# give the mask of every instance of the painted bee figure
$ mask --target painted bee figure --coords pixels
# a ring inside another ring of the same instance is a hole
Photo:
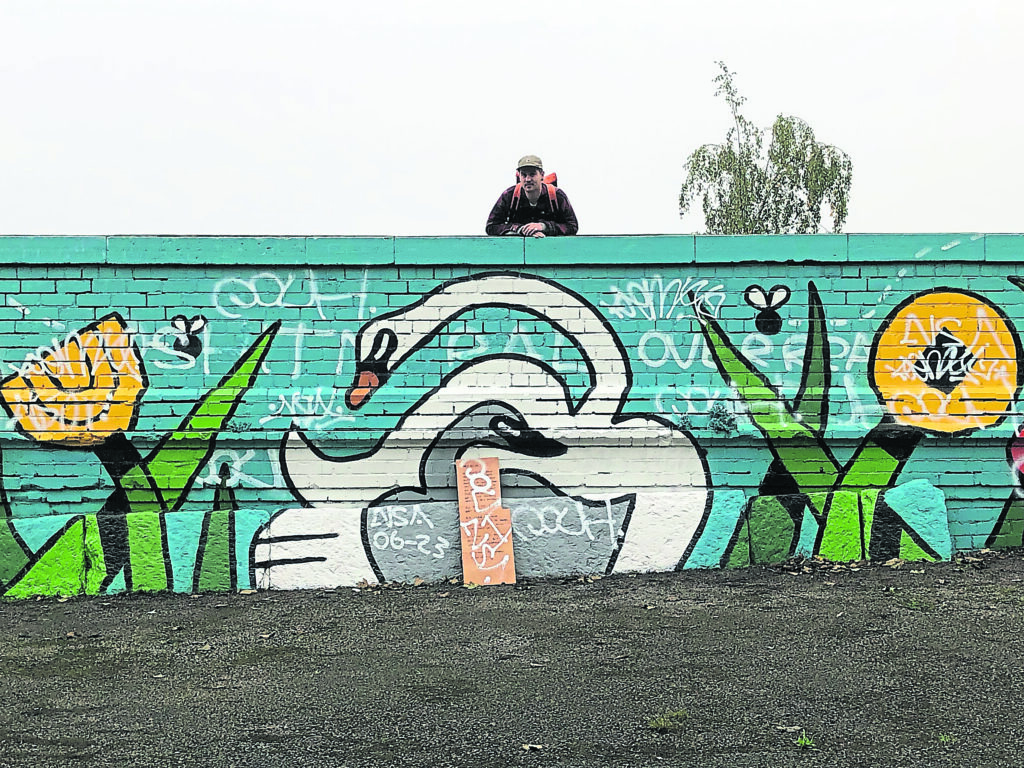
[[[183,315],[176,315],[171,321],[176,337],[172,347],[175,351],[196,359],[201,354],[203,345],[202,340],[199,335],[205,327],[207,320],[201,315],[197,315],[189,320]]]
[[[766,293],[760,286],[752,285],[746,288],[744,295],[745,300],[750,306],[758,311],[755,321],[755,326],[760,333],[771,336],[779,333],[782,328],[782,319],[776,310],[786,304],[790,298],[791,292],[789,288],[783,285],[775,285]]]

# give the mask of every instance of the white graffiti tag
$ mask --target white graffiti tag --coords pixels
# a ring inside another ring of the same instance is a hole
[[[316,276],[312,270],[307,270],[307,283],[303,291],[302,281],[290,273],[282,278],[272,272],[261,272],[249,278],[225,278],[215,284],[212,294],[213,305],[225,318],[236,319],[242,316],[240,311],[255,307],[296,309],[315,308],[320,320],[328,319],[324,311],[325,305],[333,305],[358,299],[358,310],[357,319],[366,319],[367,286],[368,276],[364,269],[359,291],[334,294],[325,294],[320,292]],[[299,303],[290,300],[288,296],[301,292],[306,301]]]
[[[722,284],[711,285],[711,281],[705,279],[675,278],[666,282],[659,274],[652,277],[626,283],[623,289],[614,284],[610,289],[614,301],[610,304],[602,301],[601,306],[607,308],[610,314],[619,319],[633,319],[639,317],[652,321],[663,319],[670,320],[703,317],[717,318],[725,297]]]

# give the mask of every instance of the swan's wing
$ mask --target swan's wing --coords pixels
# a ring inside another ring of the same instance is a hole
[[[332,458],[314,446],[298,430],[292,430],[281,445],[280,459],[282,472],[289,487],[298,498],[308,505],[363,508],[369,500],[376,498],[389,489],[404,485],[415,485],[420,451],[414,446],[391,445],[388,449],[362,453],[338,459]]]
[[[614,563],[613,572],[660,572],[674,570],[689,547],[705,515],[709,496],[708,489],[692,488],[678,488],[666,493],[638,493],[625,532],[625,540]]]
[[[276,514],[253,542],[252,553],[254,584],[260,589],[291,589],[330,588],[355,585],[362,581],[375,584],[378,579],[365,552],[362,534],[362,515],[360,509],[342,509],[329,507],[286,509]]]

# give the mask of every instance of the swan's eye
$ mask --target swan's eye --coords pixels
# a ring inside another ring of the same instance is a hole
[[[372,360],[378,361],[386,363],[388,359],[397,347],[397,337],[394,332],[389,329],[384,329],[375,333],[372,345],[367,357]]]

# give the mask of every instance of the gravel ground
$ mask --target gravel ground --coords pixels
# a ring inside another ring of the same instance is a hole
[[[472,589],[449,584],[375,589],[199,596],[145,595],[0,603],[0,766],[698,766],[865,766],[1020,766],[1024,728],[1024,552],[978,555],[939,565],[847,568],[814,563],[777,568],[553,581]]]

